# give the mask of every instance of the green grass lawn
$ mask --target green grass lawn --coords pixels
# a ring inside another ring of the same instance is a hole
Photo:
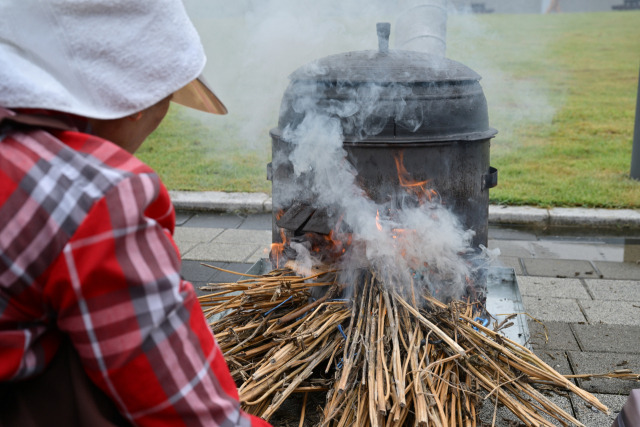
[[[629,179],[629,174],[640,57],[640,12],[611,12],[584,14],[454,16],[449,18],[448,56],[469,66],[483,76],[482,82],[490,108],[490,123],[500,132],[491,144],[492,166],[499,168],[499,185],[490,192],[492,203],[546,206],[625,207],[640,208],[640,182]],[[250,151],[232,122],[212,127],[188,115],[181,108],[172,108],[168,117],[138,153],[140,157],[159,172],[168,188],[178,190],[271,191],[265,170],[270,154],[270,139],[266,128],[263,140],[254,142]]]
[[[207,126],[207,122],[193,116],[187,108],[172,104],[168,115],[158,128],[147,140],[137,152],[137,156],[156,170],[169,190],[246,192],[270,192],[270,182],[266,180],[266,166],[270,152],[269,141],[266,136],[264,144],[256,149],[249,149],[238,139],[237,132],[231,124],[220,126]],[[224,117],[214,117],[224,124]]]

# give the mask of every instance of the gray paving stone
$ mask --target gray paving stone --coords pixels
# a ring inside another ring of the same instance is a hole
[[[594,263],[596,267],[601,273],[603,277],[601,278],[610,279],[640,280],[640,265],[635,263],[626,263],[602,261],[595,261]]]
[[[619,301],[587,300],[580,300],[580,304],[584,311],[589,323],[594,324],[599,323],[603,323],[611,325],[627,325],[636,326],[640,325],[640,305],[636,302]]]
[[[248,259],[259,247],[259,245],[253,244],[244,245],[238,244],[214,243],[200,243],[185,253],[183,255],[183,259],[192,260],[217,261],[226,262],[237,262],[241,263]]]
[[[534,352],[539,358],[552,368],[559,373],[563,375],[569,375],[573,374],[567,355],[565,351],[536,349]]]
[[[259,214],[248,215],[242,223],[239,228],[241,229],[262,230],[272,230],[272,217],[271,213],[263,213]]]
[[[237,274],[229,273],[202,266],[204,268],[211,272],[209,277],[205,280],[195,280],[191,281],[198,295],[206,295],[212,293],[211,285],[214,285],[218,283],[235,282],[243,277]],[[235,273],[245,273],[251,266],[250,264],[240,263],[210,262],[205,262],[206,264],[222,268]],[[200,263],[204,261],[187,261],[194,263]]]
[[[183,227],[217,228],[222,228],[224,229],[229,228],[234,229],[240,227],[246,217],[234,214],[225,214],[205,212],[197,212],[187,221],[183,225]]]
[[[251,268],[252,264],[246,263],[233,263],[225,262],[203,261],[191,261],[205,264],[211,266],[221,268],[228,271],[222,271],[213,268],[205,267],[213,273],[205,280],[198,281],[198,283],[204,283],[204,286],[219,283],[235,282],[244,278],[241,274],[246,272]]]
[[[194,214],[191,212],[176,212],[176,226],[180,226],[187,222]]]
[[[181,274],[184,279],[189,281],[193,283],[196,282],[207,282],[214,274],[216,271],[208,267],[202,265],[202,261],[198,260],[183,260],[181,267]]]
[[[628,233],[637,236],[635,237],[630,235],[626,236],[610,236],[606,235],[601,237],[602,241],[608,244],[615,245],[629,246],[633,246],[633,249],[640,249],[640,234],[638,230],[633,233]]]
[[[640,301],[640,280],[635,281],[613,280],[605,280],[594,279],[590,280],[585,280],[585,283],[594,297],[598,300]]]
[[[500,427],[504,427],[519,426],[523,425],[516,416],[505,407],[499,404],[495,416],[495,426]],[[491,426],[494,415],[495,407],[495,399],[490,398],[485,400],[480,408],[478,415],[483,425]],[[552,402],[570,415],[574,417],[571,404],[570,398],[554,394],[550,396],[545,396]],[[551,421],[555,426],[561,426],[562,424],[556,420],[551,419],[545,415],[545,418]]]
[[[271,244],[271,230],[253,230],[231,229],[227,229],[214,238],[213,243],[238,244],[257,244],[261,246],[267,246]]]
[[[608,415],[601,412],[576,396],[571,396],[574,408],[577,414],[577,418],[587,427],[609,427],[618,415],[628,397],[629,396],[624,395],[606,394],[594,393],[594,395],[600,402],[608,407],[611,413]]]
[[[528,320],[528,324],[530,335],[530,342],[532,347],[536,353],[551,350],[581,350],[569,324],[562,322],[544,322],[544,326],[539,323],[532,320]],[[546,338],[545,335],[545,326],[546,328]]]
[[[571,324],[571,328],[574,332],[580,346],[583,351],[599,352],[640,353],[640,326],[631,326],[596,324]]]
[[[623,261],[629,263],[640,265],[640,238],[624,238],[623,255]]]
[[[596,260],[605,261],[622,261],[623,251],[621,247],[606,245],[603,243],[572,241],[558,241],[549,239],[530,243],[534,257],[541,258],[566,259],[569,260],[588,260],[592,261]]]
[[[206,282],[202,282],[194,281],[195,282],[191,282],[193,286],[197,296],[207,295],[211,293],[211,292],[212,291],[208,290],[202,288],[205,287],[210,283]]]
[[[579,279],[568,279],[548,277],[530,276],[520,276],[518,280],[521,295],[546,297],[569,298],[574,298],[589,299],[590,296]]]
[[[239,280],[243,279],[243,277],[234,273],[245,273],[251,268],[252,264],[248,263],[237,263],[216,263],[212,264],[215,265],[233,273],[230,273],[216,270],[213,276],[209,280],[210,283],[235,282]]]
[[[569,360],[573,369],[576,374],[600,374],[612,372],[619,369],[629,369],[635,373],[640,372],[640,354],[620,353],[582,352],[568,351]],[[578,385],[582,388],[593,393],[622,394],[628,395],[632,389],[637,388],[639,385],[637,381],[606,378],[593,378],[589,380],[581,379],[577,379]]]
[[[527,296],[523,296],[523,301],[525,312],[537,319],[543,322],[553,321],[562,322],[585,322],[586,320],[576,300],[553,298],[546,298]]]
[[[181,255],[186,253],[200,243],[198,242],[188,242],[177,240],[175,242],[178,247],[179,251]]]
[[[183,243],[202,243],[211,242],[216,237],[225,231],[223,228],[181,227],[176,227],[174,234],[174,239],[178,244]]]
[[[261,260],[262,259],[268,259],[269,257],[270,250],[270,246],[267,246],[257,249],[246,261],[253,264]]]
[[[531,242],[530,249],[532,254],[529,258],[554,259],[558,259],[557,253],[548,247],[553,245],[548,242],[543,242],[537,241],[535,242]],[[580,257],[572,257],[571,259],[583,259]],[[567,259],[565,256],[559,259]]]
[[[533,256],[533,254],[529,247],[531,242],[523,241],[495,240],[488,240],[488,247],[491,249],[499,248],[500,250],[501,256],[517,257],[522,258],[529,258]]]
[[[570,260],[542,259],[532,258],[530,259],[523,259],[524,266],[527,274],[534,276],[541,276],[565,278],[582,277],[592,277],[595,272],[591,265],[588,261],[580,260]]]
[[[520,259],[516,257],[500,256],[497,261],[497,266],[513,268],[516,275],[521,276],[523,275],[523,271],[522,267],[520,263]]]
[[[545,230],[545,234],[540,234],[537,239],[539,241],[543,243],[550,242],[570,243],[587,244],[605,244],[607,241],[612,243],[621,244],[624,240],[624,238],[607,237],[585,233],[585,230],[563,229],[563,233],[556,232],[552,232],[553,229]],[[560,230],[556,229],[554,230],[558,231]]]
[[[537,240],[538,238],[534,232],[527,228],[513,228],[493,226],[489,226],[488,233],[489,240],[510,240],[533,241]]]

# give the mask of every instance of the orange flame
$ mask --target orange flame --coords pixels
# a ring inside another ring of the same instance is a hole
[[[275,266],[280,267],[281,262],[283,258],[284,248],[284,244],[282,243],[272,243],[271,246],[270,257],[272,261],[272,262]]]
[[[383,231],[383,228],[380,222],[380,215],[379,210],[377,210],[376,217],[376,227],[379,231]]]
[[[270,253],[270,257],[272,264],[276,267],[282,267],[282,265],[286,260],[284,257],[284,251],[285,245],[288,241],[288,237],[286,234],[284,229],[280,229],[281,243],[275,242],[271,244]],[[283,215],[284,211],[280,210],[276,215],[276,219],[278,219]]]
[[[404,188],[411,194],[413,194],[418,197],[418,200],[423,204],[426,200],[431,201],[433,197],[438,196],[438,193],[433,189],[427,187],[429,180],[419,181],[414,180],[406,169],[403,162],[404,152],[400,150],[394,157],[398,175],[399,185]]]
[[[318,236],[312,233],[307,234],[308,239],[312,242],[312,251],[325,257],[336,258],[346,253],[347,248],[352,244],[352,235],[350,234],[339,233],[332,229],[328,235]]]
[[[333,230],[330,231],[328,235],[324,235],[311,232],[305,233],[304,240],[310,244],[310,251],[327,263],[334,262],[344,254],[351,245],[353,241],[352,233],[343,233],[339,232],[341,225],[342,218],[340,218]],[[274,266],[281,267],[288,261],[290,254],[284,251],[289,245],[292,235],[284,229],[279,229],[281,242],[275,242],[271,244],[270,260]]]
[[[410,190],[418,189],[425,193],[426,190],[426,185],[428,181],[416,181],[412,179],[409,173],[406,169],[403,163],[404,152],[401,151],[396,154],[394,158],[396,165],[400,186],[401,186]]]

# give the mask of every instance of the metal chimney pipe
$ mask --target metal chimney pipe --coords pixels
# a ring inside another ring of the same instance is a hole
[[[446,52],[447,0],[401,0],[400,4],[403,11],[398,18],[395,27],[395,45],[396,49],[418,51],[444,57]]]
[[[390,23],[377,23],[377,31],[379,47],[379,51],[382,53],[385,53],[389,51]]]
[[[630,178],[640,180],[640,73],[639,71],[638,87],[636,105],[636,109],[634,131],[631,164]]]

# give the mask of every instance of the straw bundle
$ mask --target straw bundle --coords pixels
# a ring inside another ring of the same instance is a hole
[[[602,412],[609,412],[596,398],[547,365],[528,349],[500,335],[500,329],[510,326],[504,322],[487,327],[474,320],[479,307],[472,303],[455,301],[445,305],[411,284],[398,287],[384,281],[370,271],[362,271],[354,284],[339,283],[337,271],[323,271],[304,278],[287,269],[279,269],[262,276],[254,276],[236,282],[211,285],[211,294],[200,297],[201,304],[236,381],[244,410],[268,420],[293,392],[322,392],[327,394],[320,426],[479,426],[477,408],[485,401],[503,405],[528,426],[583,425],[551,401],[540,389],[571,392]],[[313,288],[325,290],[323,296],[313,300]],[[405,289],[403,295],[394,289]]]

